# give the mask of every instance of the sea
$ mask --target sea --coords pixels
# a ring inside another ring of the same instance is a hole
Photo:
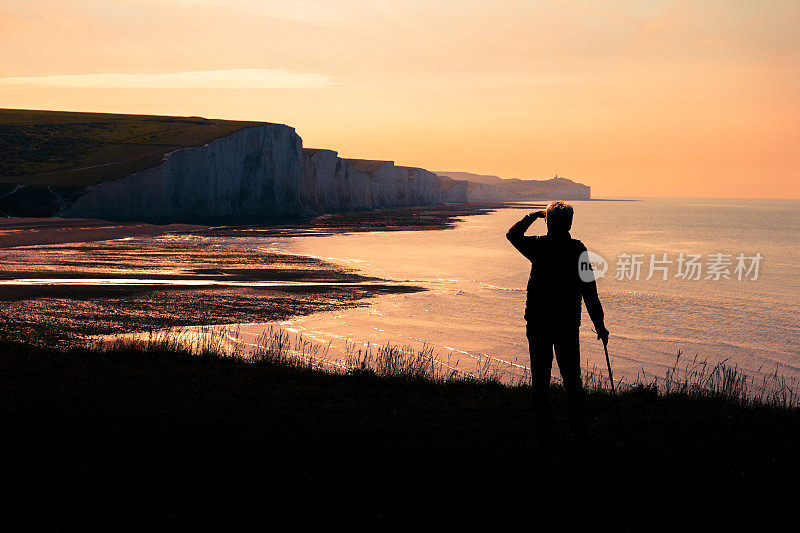
[[[574,201],[573,237],[581,240],[593,254],[598,290],[611,334],[608,349],[615,380],[630,384],[638,379],[663,378],[670,369],[724,363],[752,375],[777,374],[791,380],[800,379],[800,200],[645,198],[640,199]],[[468,216],[448,230],[371,232],[318,236],[249,240],[247,246],[320,258],[368,275],[424,287],[424,292],[378,296],[361,307],[314,314],[276,323],[240,324],[236,336],[246,345],[271,327],[324,346],[326,359],[341,360],[356,347],[366,350],[388,345],[414,351],[431,350],[437,360],[470,374],[489,360],[509,381],[524,380],[530,368],[523,316],[530,263],[505,240],[506,230],[533,208],[524,203],[504,207],[484,215]],[[606,373],[605,354],[584,308],[580,331],[582,364],[587,371]],[[545,234],[544,221],[534,222],[527,235]]]

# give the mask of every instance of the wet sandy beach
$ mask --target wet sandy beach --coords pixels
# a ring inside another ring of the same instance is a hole
[[[0,336],[40,344],[82,343],[85,336],[148,330],[171,327],[270,321],[365,304],[367,299],[381,294],[415,292],[424,290],[412,284],[366,276],[314,257],[276,252],[263,245],[262,238],[273,236],[326,235],[348,232],[447,229],[464,216],[489,212],[489,206],[453,205],[324,215],[316,218],[265,225],[210,226],[178,224],[121,223],[90,219],[0,219]]]
[[[158,225],[134,222],[128,223],[111,222],[95,219],[35,218],[0,218],[0,249],[13,247],[78,242],[90,242],[141,236],[153,236],[173,232],[183,232],[201,230],[204,226],[180,224]]]

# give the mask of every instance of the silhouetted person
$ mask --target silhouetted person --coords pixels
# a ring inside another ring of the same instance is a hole
[[[582,298],[599,338],[607,342],[609,333],[604,324],[604,315],[591,269],[581,280],[579,264],[580,256],[586,249],[582,242],[571,238],[570,232],[574,211],[571,205],[558,201],[549,203],[546,211],[531,212],[509,229],[507,238],[532,264],[527,290],[525,317],[527,323],[526,330],[530,354],[535,418],[538,435],[548,441],[552,434],[552,412],[549,401],[549,389],[554,348],[556,358],[567,395],[571,427],[576,438],[581,441],[585,434],[584,394],[581,379],[579,337]],[[546,218],[547,234],[542,236],[524,236],[525,232],[537,218]]]

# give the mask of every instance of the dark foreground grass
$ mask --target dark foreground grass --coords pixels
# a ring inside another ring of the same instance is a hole
[[[376,376],[372,373],[332,374],[261,357],[258,364],[218,355],[211,349],[194,355],[173,346],[122,346],[64,351],[0,342],[0,463],[5,524],[34,529],[154,530],[184,527],[305,530],[309,525],[335,530],[342,526],[444,530],[483,524],[511,525],[514,531],[557,522],[565,532],[580,527],[595,530],[739,530],[755,522],[789,517],[794,525],[799,467],[800,415],[796,409],[750,406],[723,398],[657,394],[652,388],[632,387],[615,399],[603,390],[589,393],[590,437],[582,449],[568,443],[563,391],[553,391],[559,432],[551,449],[540,446],[530,425],[530,388],[464,381],[441,382]]]

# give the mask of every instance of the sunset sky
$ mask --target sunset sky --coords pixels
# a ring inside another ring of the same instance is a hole
[[[772,1],[446,1],[70,0],[5,0],[0,3],[0,107],[200,116],[280,122],[294,126],[307,146],[332,148],[345,157],[385,159],[433,170],[455,170],[544,180],[556,173],[592,185],[594,197],[653,196],[800,197],[800,1]]]

